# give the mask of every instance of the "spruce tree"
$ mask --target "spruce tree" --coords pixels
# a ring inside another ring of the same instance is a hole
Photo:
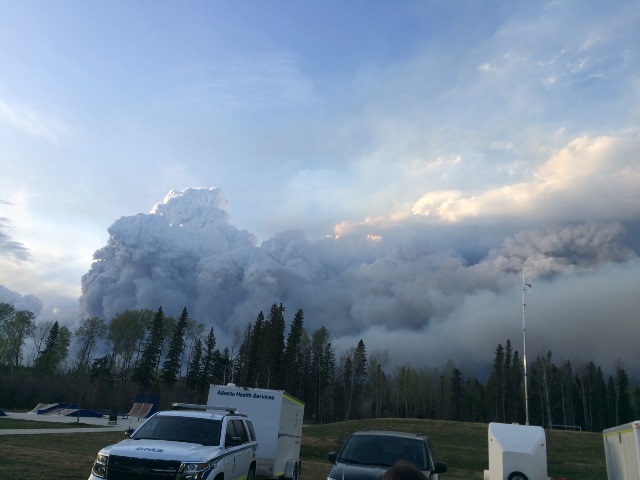
[[[215,383],[216,357],[216,340],[213,327],[211,327],[210,331],[204,342],[204,355],[202,361],[202,366],[201,383],[200,388],[203,393],[211,383]]]
[[[514,417],[513,413],[514,407],[514,394],[515,390],[513,386],[513,352],[510,339],[507,339],[504,350],[504,366],[503,370],[504,374],[503,385],[503,415],[504,421],[508,421]]]
[[[518,350],[513,353],[512,368],[512,385],[513,391],[512,396],[513,402],[512,418],[506,420],[509,421],[519,423],[525,423],[525,412],[524,397],[523,380],[524,376],[523,371],[523,366],[519,358]]]
[[[160,306],[154,317],[148,337],[140,359],[134,372],[133,379],[135,381],[144,387],[150,387],[156,382],[156,370],[161,352],[163,337],[164,312]]]
[[[222,374],[221,383],[226,384],[232,380],[231,373],[232,375],[233,365],[230,352],[228,348],[229,347],[225,347],[221,356],[220,363]]]
[[[303,379],[301,374],[302,366],[301,344],[304,329],[303,326],[304,315],[302,310],[298,310],[294,317],[290,328],[290,332],[287,338],[286,345],[284,352],[284,359],[283,363],[281,384],[285,390],[297,396],[300,396],[301,384]]]
[[[163,364],[161,376],[163,383],[167,385],[173,385],[177,382],[181,367],[181,363],[184,346],[184,335],[188,318],[188,313],[186,307],[184,307],[180,318],[176,324],[173,333],[166,358]]]
[[[631,403],[631,400],[629,388],[629,378],[625,370],[622,366],[618,366],[616,370],[615,388],[616,414],[615,425],[618,425],[630,422],[634,420],[634,415]]]
[[[282,388],[278,384],[281,380],[282,358],[284,353],[285,341],[284,337],[285,327],[284,313],[285,309],[282,304],[278,305],[274,303],[264,325],[263,333],[257,340],[260,345],[257,356],[259,360],[259,373],[257,386],[268,388]],[[254,328],[254,337],[257,333]]]
[[[463,419],[463,406],[465,402],[464,384],[461,371],[457,368],[454,367],[452,373],[451,379],[450,398],[449,402],[451,406],[451,420],[459,421]]]
[[[56,320],[48,333],[44,348],[36,360],[35,367],[39,374],[52,374],[54,371],[56,366],[55,361],[55,350],[60,328],[58,323]]]
[[[245,370],[245,383],[249,386],[257,387],[261,372],[261,360],[260,355],[262,338],[264,333],[265,323],[264,313],[260,311],[252,328],[248,328],[246,338],[247,343],[248,341],[247,356],[247,360]]]
[[[490,410],[490,419],[493,421],[504,421],[502,404],[503,406],[504,390],[504,347],[499,343],[496,348],[494,360],[487,387],[488,391],[488,399],[490,403],[488,406]]]
[[[191,351],[190,360],[186,377],[186,383],[189,388],[194,390],[199,389],[201,384],[202,360],[202,341],[198,336],[195,340]]]

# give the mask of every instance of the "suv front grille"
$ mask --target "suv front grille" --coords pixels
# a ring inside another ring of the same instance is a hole
[[[108,461],[107,480],[173,480],[176,478],[181,462],[177,461],[146,459],[111,455]]]

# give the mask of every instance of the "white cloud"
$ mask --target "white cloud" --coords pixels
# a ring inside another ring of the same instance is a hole
[[[558,220],[571,219],[582,220],[616,218],[633,218],[640,210],[640,164],[637,153],[640,146],[640,134],[633,132],[627,135],[590,138],[585,136],[576,139],[554,154],[534,172],[532,181],[501,186],[473,194],[460,191],[436,191],[427,193],[414,204],[412,212],[418,215],[431,215],[447,221],[460,221],[470,218],[489,218],[521,216],[554,218]]]

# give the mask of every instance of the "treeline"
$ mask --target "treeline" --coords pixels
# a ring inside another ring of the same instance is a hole
[[[206,403],[210,384],[234,383],[244,386],[285,390],[305,402],[307,420],[322,423],[360,418],[405,417],[477,422],[499,421],[525,423],[528,409],[529,423],[547,428],[577,428],[596,432],[640,417],[640,389],[632,386],[622,364],[606,379],[601,368],[592,362],[573,365],[570,361],[555,364],[550,352],[529,362],[527,374],[527,399],[525,403],[525,380],[522,360],[509,341],[496,347],[490,373],[486,382],[460,370],[450,361],[440,367],[392,366],[387,351],[368,352],[362,340],[348,350],[337,355],[325,326],[309,333],[304,326],[304,312],[298,309],[287,328],[284,305],[273,304],[266,317],[262,312],[242,330],[234,330],[230,346],[218,347],[214,329],[189,318],[186,307],[178,319],[165,315],[163,310],[127,310],[107,321],[98,317],[87,318],[74,332],[56,322],[36,324],[33,313],[17,311],[10,305],[0,303],[0,409],[30,409],[37,403],[73,403],[86,409],[128,411],[138,393],[160,395],[162,409],[174,402]],[[27,358],[23,357],[27,340],[32,343],[32,354]]]

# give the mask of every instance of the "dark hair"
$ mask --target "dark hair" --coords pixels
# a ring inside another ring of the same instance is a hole
[[[399,461],[392,467],[386,471],[380,480],[425,480],[425,476],[421,470],[414,464],[406,461]]]

